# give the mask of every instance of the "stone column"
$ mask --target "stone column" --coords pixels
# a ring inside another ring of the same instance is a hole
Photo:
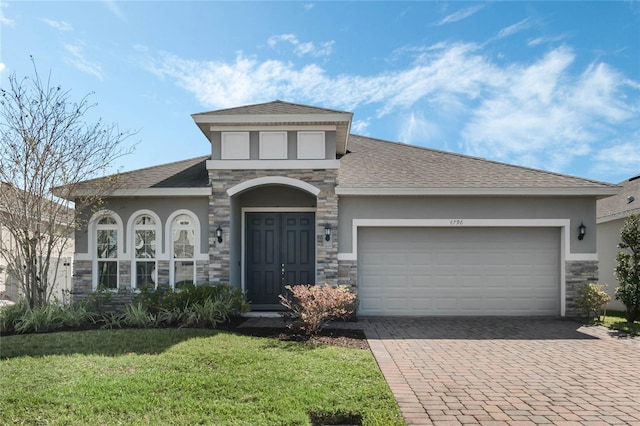
[[[598,282],[598,261],[565,261],[565,285],[566,295],[565,304],[567,317],[574,317],[579,314],[576,310],[575,299],[579,287],[590,282]]]
[[[230,198],[226,192],[226,187],[228,183],[227,179],[231,180],[231,176],[221,176],[213,171],[209,171],[210,180],[212,187],[212,194],[209,200],[209,221],[208,226],[209,230],[208,234],[209,254],[209,271],[208,276],[210,285],[215,285],[223,283],[229,283],[230,265],[230,250],[229,245],[231,210]],[[215,233],[218,226],[222,228],[226,236],[221,243],[218,243]]]
[[[338,198],[335,193],[335,187],[331,184],[322,189],[317,198],[316,216],[317,230],[316,228],[317,244],[317,282],[321,284],[338,285],[338,263],[337,259],[338,247],[337,234],[338,236]],[[330,241],[326,241],[325,236],[325,226],[328,224],[331,228],[331,236]]]

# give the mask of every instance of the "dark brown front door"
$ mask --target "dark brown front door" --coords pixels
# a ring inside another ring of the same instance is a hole
[[[275,309],[280,307],[278,295],[283,294],[285,285],[306,284],[315,284],[315,213],[246,213],[246,250],[245,257],[246,271],[245,278],[248,300],[257,308]]]

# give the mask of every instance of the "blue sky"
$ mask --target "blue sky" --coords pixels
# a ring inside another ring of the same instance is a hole
[[[193,113],[278,99],[354,112],[353,133],[616,183],[640,173],[640,2],[204,2],[121,2],[107,1],[63,2],[29,2],[1,1],[0,6],[0,78],[4,86],[10,73],[29,75],[32,70],[29,55],[33,55],[41,75],[51,72],[52,81],[70,89],[75,100],[92,91],[91,101],[99,103],[88,118],[97,118],[139,131],[129,142],[137,144],[134,153],[119,160],[114,169],[129,170],[208,154],[209,144],[190,118]]]

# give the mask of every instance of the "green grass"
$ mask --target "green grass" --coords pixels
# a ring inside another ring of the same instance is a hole
[[[200,329],[144,329],[140,330],[102,330],[7,336],[0,338],[0,424],[47,424],[86,425],[127,424],[300,425],[310,424],[310,413],[336,413],[361,417],[365,425],[401,425],[405,423],[370,351],[329,346],[313,346],[301,343],[237,335],[228,332]]]
[[[640,336],[640,322],[636,321],[633,323],[628,323],[625,317],[625,313],[616,311],[608,311],[603,321],[601,321],[601,324],[611,329],[619,330],[627,333],[633,335]]]

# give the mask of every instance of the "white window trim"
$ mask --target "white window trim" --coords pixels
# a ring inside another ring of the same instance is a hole
[[[250,132],[221,132],[221,159],[226,160],[246,160],[250,159]],[[237,137],[242,136],[241,140],[236,139],[230,140],[231,136]]]
[[[266,160],[282,160],[288,158],[288,137],[287,132],[281,131],[269,131],[267,132],[259,132],[259,158]],[[267,140],[267,136],[274,136],[277,135],[283,137],[283,139],[275,140]],[[272,143],[276,143],[278,147],[270,146],[266,146]]]
[[[136,258],[135,241],[135,235],[136,227],[135,222],[141,215],[148,215],[155,221],[155,225],[148,225],[144,227],[146,228],[154,230],[156,234],[156,249],[155,256],[152,260],[156,263],[156,276],[158,272],[158,261],[162,256],[162,251],[163,247],[162,243],[161,222],[159,217],[154,211],[143,209],[135,212],[130,216],[127,224],[128,236],[129,234],[128,243],[129,252],[131,259],[131,289],[137,289],[137,283],[136,264],[138,260],[143,260]],[[158,285],[156,277],[156,287]]]
[[[122,220],[118,214],[111,210],[103,209],[93,214],[89,222],[88,231],[88,245],[89,255],[92,261],[92,291],[97,290],[98,284],[98,262],[102,260],[98,258],[97,251],[97,238],[98,224],[99,220],[106,216],[110,216],[116,221],[116,225],[111,225],[117,232],[117,257],[106,261],[115,261],[117,265],[117,278],[116,289],[109,289],[114,292],[120,288],[120,262],[124,257],[124,247],[123,224]]]
[[[198,261],[208,261],[209,257],[208,253],[201,253],[201,228],[199,220],[196,214],[189,210],[185,209],[180,209],[175,211],[169,216],[165,225],[165,234],[167,237],[165,240],[165,252],[169,259],[169,285],[175,290],[175,267],[173,255],[173,244],[172,223],[176,217],[183,214],[191,217],[194,225],[194,256],[192,259],[194,263],[194,283],[196,283],[197,275],[197,266],[200,262]]]
[[[326,155],[326,133],[323,131],[297,131],[297,159],[302,160],[321,160],[325,159]],[[315,151],[320,148],[310,145],[309,145],[308,141],[305,141],[303,135],[321,135],[322,142],[321,147],[322,149],[320,153]]]

